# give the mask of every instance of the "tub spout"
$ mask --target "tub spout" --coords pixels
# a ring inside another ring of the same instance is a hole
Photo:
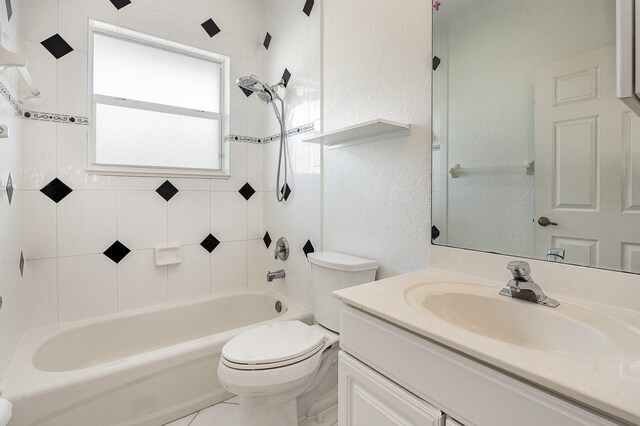
[[[281,279],[285,277],[285,271],[281,269],[282,270],[280,270],[273,272],[269,271],[267,274],[267,282],[273,282],[275,278],[276,279]]]

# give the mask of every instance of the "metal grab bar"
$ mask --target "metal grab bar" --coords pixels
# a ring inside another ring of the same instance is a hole
[[[448,170],[452,178],[458,178],[464,175],[475,174],[490,174],[498,172],[510,171],[518,173],[523,173],[527,175],[534,175],[534,160],[527,160],[524,164],[520,165],[492,166],[488,167],[462,168],[460,164],[456,164]]]

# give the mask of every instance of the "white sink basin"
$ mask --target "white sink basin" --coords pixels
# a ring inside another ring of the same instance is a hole
[[[564,354],[591,356],[609,352],[619,353],[640,348],[640,337],[638,331],[608,316],[586,308],[560,300],[561,305],[557,309],[498,295],[496,287],[472,284],[452,283],[432,283],[410,287],[404,292],[405,300],[415,310],[434,319],[438,319],[458,328],[493,339],[536,350]]]

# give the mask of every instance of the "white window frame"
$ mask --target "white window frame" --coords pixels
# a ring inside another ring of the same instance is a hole
[[[229,178],[230,174],[229,165],[229,144],[223,136],[228,133],[229,113],[229,85],[227,79],[230,68],[230,58],[226,56],[182,44],[113,25],[90,19],[89,24],[88,92],[88,107],[91,112],[87,170],[88,174],[124,176],[163,176]],[[108,96],[93,93],[94,34],[98,34],[111,37],[209,61],[220,64],[220,98],[219,113],[186,108],[169,105]],[[125,107],[140,110],[175,114],[185,116],[218,120],[219,126],[219,136],[218,151],[220,168],[216,169],[188,168],[180,168],[157,166],[102,164],[96,162],[96,135],[95,120],[97,104]]]

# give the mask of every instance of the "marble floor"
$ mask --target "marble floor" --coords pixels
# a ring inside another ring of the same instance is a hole
[[[220,403],[209,407],[176,420],[165,425],[166,426],[233,426],[235,422],[236,411],[238,406],[239,397],[235,397]],[[306,419],[299,422],[299,426],[332,426],[337,425],[337,406],[324,413],[324,422],[319,424],[312,419]]]
[[[211,406],[200,411],[181,418],[167,424],[166,426],[233,426],[235,423],[235,419],[238,402],[238,397],[234,397],[221,403]]]

